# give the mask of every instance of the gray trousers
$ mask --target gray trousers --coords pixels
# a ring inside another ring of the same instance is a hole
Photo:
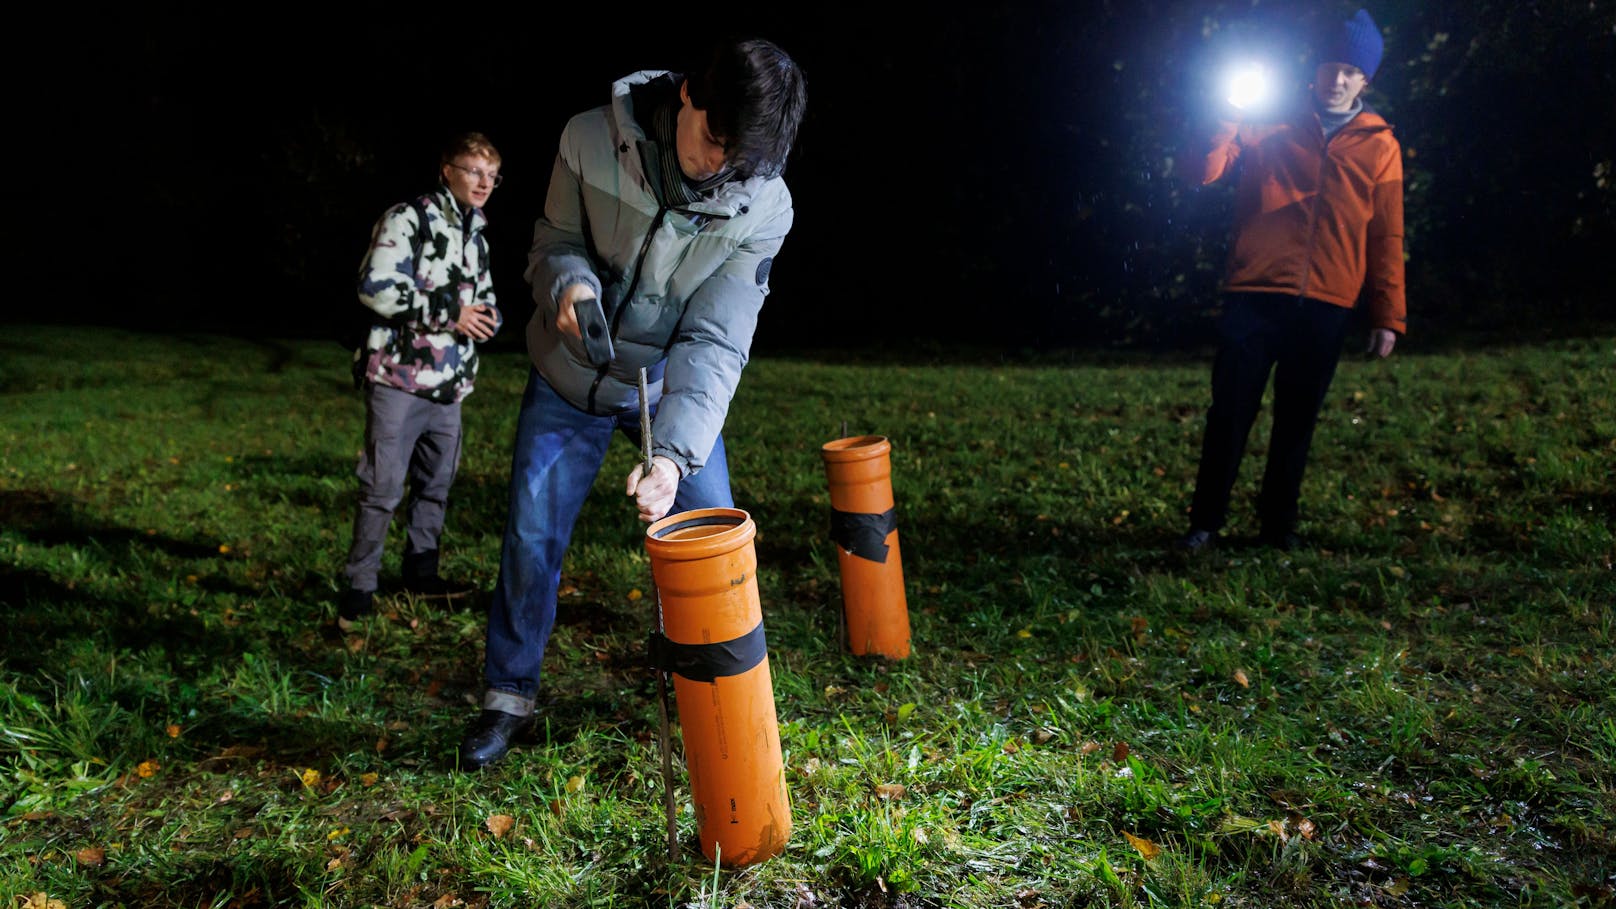
[[[352,543],[344,573],[352,590],[376,590],[387,530],[408,486],[406,554],[437,550],[443,527],[447,496],[458,466],[461,437],[461,403],[441,404],[386,386],[368,383],[365,446],[357,467],[360,490]]]

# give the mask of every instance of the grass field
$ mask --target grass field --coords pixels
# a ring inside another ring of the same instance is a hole
[[[482,609],[495,579],[515,411],[526,369],[521,353],[493,353],[465,410],[467,443],[445,536],[445,573],[482,588],[460,608],[392,593],[358,635],[335,631],[333,598],[350,527],[363,409],[336,345],[21,327],[10,331],[0,379],[0,898],[6,906],[669,906],[730,907],[1343,906],[1610,906],[1616,903],[1616,342],[1612,336],[1343,362],[1323,413],[1303,500],[1310,550],[1287,554],[1248,545],[1256,460],[1246,461],[1229,546],[1189,564],[1165,552],[1183,527],[1207,393],[1206,360],[1121,354],[1028,364],[971,361],[874,365],[762,357],[749,366],[726,427],[737,500],[757,520],[761,590],[796,832],[783,856],[741,871],[717,871],[700,856],[684,789],[679,861],[665,858],[654,683],[639,659],[650,616],[642,532],[619,488],[636,452],[617,442],[578,526],[548,659],[540,738],[482,776],[449,769],[480,692]],[[892,665],[849,657],[837,641],[840,594],[819,445],[843,432],[889,436],[916,655]]]

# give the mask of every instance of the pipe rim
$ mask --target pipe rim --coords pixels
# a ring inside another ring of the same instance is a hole
[[[863,435],[837,439],[823,444],[821,448],[822,457],[827,461],[840,462],[851,462],[883,457],[891,451],[891,445],[888,437],[881,435]]]
[[[658,558],[680,561],[707,558],[732,551],[750,543],[756,534],[756,526],[748,512],[737,508],[716,507],[688,511],[669,515],[648,526],[645,531],[645,544],[648,551]],[[668,534],[699,527],[713,527],[722,528],[712,533],[686,539],[666,539]]]

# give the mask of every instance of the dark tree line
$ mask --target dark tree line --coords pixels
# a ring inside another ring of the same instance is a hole
[[[1010,346],[1184,344],[1205,340],[1227,238],[1229,191],[1197,187],[1199,143],[1211,128],[1217,65],[1235,50],[1260,48],[1290,62],[1288,76],[1299,89],[1310,71],[1304,36],[1359,3],[1137,1],[982,5],[965,17],[863,5],[741,14],[730,30],[770,36],[796,55],[810,77],[810,113],[787,176],[797,200],[797,225],[777,266],[759,346],[828,342],[820,326],[841,322],[836,338],[876,344],[971,340]],[[37,48],[11,64],[25,80],[64,64],[79,68],[88,90],[28,92],[21,120],[40,124],[48,149],[17,186],[30,219],[13,226],[28,257],[24,289],[55,304],[21,316],[318,336],[337,332],[371,223],[384,207],[432,186],[437,143],[462,128],[487,131],[504,152],[507,181],[490,204],[496,280],[508,313],[522,320],[530,307],[520,278],[531,221],[540,211],[558,133],[569,114],[603,102],[609,81],[636,68],[686,68],[696,57],[675,48],[704,29],[674,22],[592,43],[599,24],[581,12],[544,11],[530,24],[503,12],[472,41],[390,6],[363,28],[316,27],[294,17],[113,12],[70,48]],[[1606,0],[1370,2],[1388,48],[1369,100],[1393,123],[1405,148],[1412,330],[1425,334],[1611,317],[1600,277],[1616,237],[1616,5]]]

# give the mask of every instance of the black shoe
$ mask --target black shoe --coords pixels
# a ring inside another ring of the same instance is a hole
[[[1259,544],[1268,547],[1287,552],[1294,551],[1303,547],[1305,542],[1295,531],[1273,532],[1265,531],[1259,535]]]
[[[473,589],[469,585],[451,582],[435,574],[433,575],[403,579],[402,589],[406,592],[418,596],[454,598],[464,596],[471,593]]]
[[[339,597],[337,626],[344,632],[351,631],[358,621],[374,613],[374,590],[347,589]]]
[[[469,586],[450,582],[439,576],[440,550],[434,549],[418,552],[408,552],[404,554],[401,568],[402,590],[420,596],[449,597],[461,596],[472,592]]]
[[[501,759],[509,750],[515,739],[528,731],[534,725],[533,715],[519,716],[492,709],[484,709],[468,731],[459,749],[460,768],[468,770],[479,770]]]
[[[1192,529],[1176,540],[1174,546],[1175,550],[1186,555],[1199,555],[1215,547],[1216,535],[1211,531],[1196,529]]]

